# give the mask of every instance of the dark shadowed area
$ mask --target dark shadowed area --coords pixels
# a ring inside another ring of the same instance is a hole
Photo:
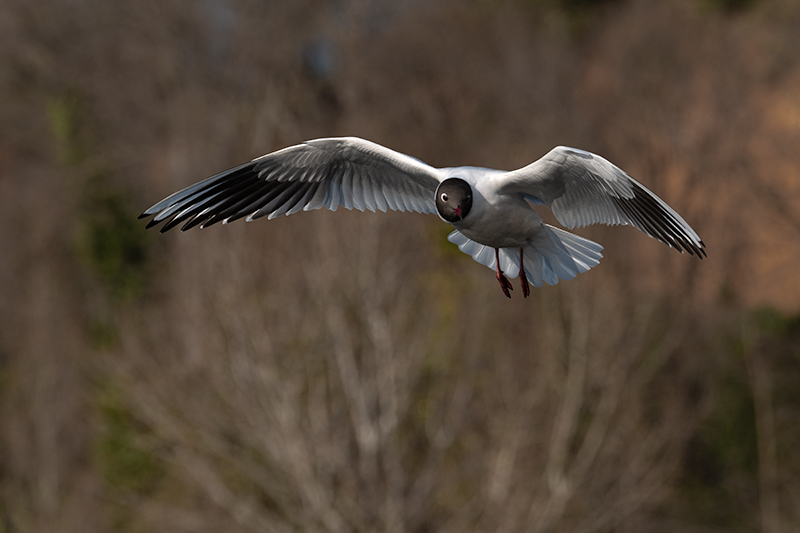
[[[0,14],[0,532],[581,532],[787,532],[800,530],[800,6],[795,0],[410,0],[257,1],[253,0],[3,0]],[[518,169],[560,144],[600,153],[660,195],[694,227],[707,245],[707,260],[681,255],[630,227],[592,227],[575,231],[606,246],[600,265],[571,281],[504,298],[492,273],[445,240],[450,228],[435,216],[319,211],[160,235],[135,217],[161,198],[214,173],[305,139],[344,135],[362,136],[435,165]]]

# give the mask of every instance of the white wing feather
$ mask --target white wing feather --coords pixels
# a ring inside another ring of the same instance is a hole
[[[561,146],[555,148],[539,160],[521,169],[507,173],[499,190],[501,194],[519,194],[536,203],[543,203],[550,207],[560,223],[570,229],[598,223],[611,225],[624,224],[633,225],[648,235],[682,252],[686,251],[701,258],[705,255],[704,244],[697,234],[671,207],[641,184],[619,168],[600,156],[581,150]]]
[[[435,213],[434,193],[441,178],[437,170],[421,161],[360,138],[347,137],[312,140],[259,157],[248,163],[213,176],[175,193],[147,209],[140,217],[154,216],[147,228],[166,220],[161,233],[184,222],[183,230],[199,225],[204,228],[220,221],[225,223],[244,217],[249,221],[264,216],[271,218],[324,207],[335,211],[340,205],[348,209],[414,211],[425,213]]]

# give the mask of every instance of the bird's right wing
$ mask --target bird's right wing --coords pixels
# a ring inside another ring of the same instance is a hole
[[[561,146],[555,148],[540,159],[525,167],[505,174],[499,192],[507,194],[517,194],[537,203],[542,203],[550,207],[560,223],[570,229],[598,223],[613,225],[621,224],[632,225],[652,237],[682,252],[686,251],[701,258],[705,255],[704,244],[695,231],[665,202],[621,169],[600,156],[582,150]]]
[[[244,217],[249,221],[264,216],[269,218],[325,207],[334,211],[340,205],[348,209],[414,211],[425,213],[435,213],[434,193],[440,181],[439,171],[420,161],[359,137],[315,139],[256,158],[248,163],[213,176],[175,193],[146,210],[140,217],[155,216],[146,227],[151,227],[165,220],[162,233],[183,222],[183,231],[198,225],[206,227],[221,221],[225,223]]]

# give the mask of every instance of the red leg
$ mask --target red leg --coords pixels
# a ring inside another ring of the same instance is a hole
[[[521,281],[523,295],[526,299],[530,294],[530,288],[529,283],[526,276],[524,268],[523,255],[523,249],[524,248],[520,247],[520,272],[519,276]]]
[[[508,279],[504,276],[503,272],[500,268],[499,253],[499,249],[495,247],[496,265],[497,272],[496,275],[497,279],[501,286],[501,288],[506,296],[509,298],[511,297],[509,291],[514,289]]]

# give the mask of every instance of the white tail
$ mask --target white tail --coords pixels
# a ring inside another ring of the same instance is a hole
[[[530,283],[536,287],[541,287],[545,282],[554,286],[559,280],[570,280],[580,273],[587,271],[598,264],[601,257],[603,248],[600,244],[544,223],[543,231],[524,245],[523,250],[526,275]],[[470,256],[476,261],[492,269],[496,269],[494,248],[472,241],[456,230],[448,236],[448,240],[458,245],[459,249]],[[519,276],[519,250],[515,248],[500,248],[500,268],[508,277],[513,278]]]

